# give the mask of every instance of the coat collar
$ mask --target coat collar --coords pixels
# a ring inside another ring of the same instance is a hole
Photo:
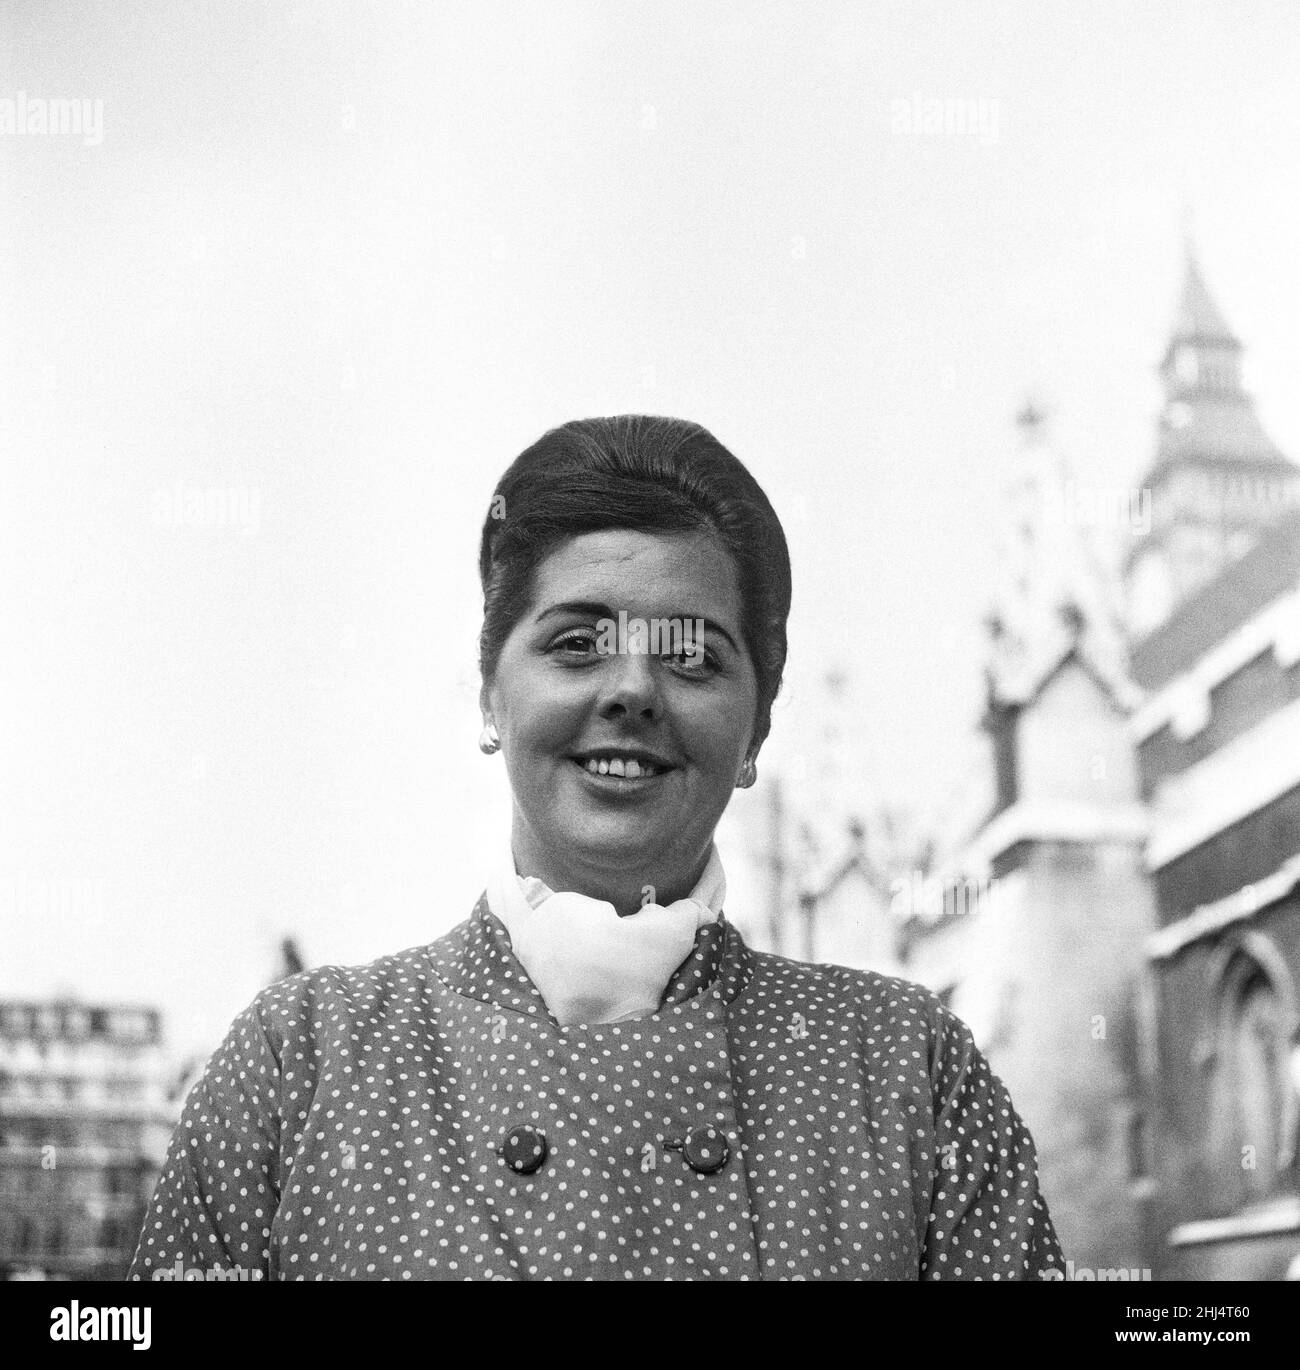
[[[540,993],[514,955],[506,928],[491,911],[485,894],[480,897],[469,919],[426,948],[435,975],[447,988],[460,995],[556,1024]],[[726,1004],[738,997],[748,980],[752,954],[737,931],[721,914],[717,922],[699,928],[693,949],[669,979],[662,1006],[686,1001],[715,986]]]

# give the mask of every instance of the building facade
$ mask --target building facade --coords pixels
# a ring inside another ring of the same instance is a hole
[[[1172,1278],[1276,1278],[1300,1274],[1300,1172],[1296,1165],[1300,1112],[1300,542],[1300,472],[1269,442],[1239,381],[1240,346],[1193,268],[1164,364],[1166,400],[1150,482],[1158,493],[1153,545],[1134,549],[1128,564],[1135,630],[1130,670],[1145,699],[1131,721],[1144,798],[1152,818],[1146,857],[1158,905],[1159,929],[1148,939],[1144,1031],[1157,1268]]]
[[[0,1278],[49,1278],[122,1279],[126,1273],[176,1115],[176,1102],[169,1100],[160,1043],[160,1017],[154,1009],[125,1005],[88,1005],[72,1001],[36,1002],[0,1002]]]
[[[1046,417],[1031,403],[1019,417],[1020,440],[998,555],[1001,581],[991,596],[982,785],[925,870],[893,873],[908,897],[894,903],[891,930],[859,935],[856,963],[907,976],[933,988],[967,1021],[1035,1136],[1045,1190],[1066,1252],[1076,1267],[1160,1278],[1300,1278],[1300,471],[1272,444],[1241,381],[1241,349],[1191,255],[1159,372],[1164,390],[1152,462],[1131,493],[1127,547],[1116,557],[1071,510],[1090,492],[1049,438]],[[830,901],[828,933],[849,926]],[[820,952],[835,936],[804,939]]]

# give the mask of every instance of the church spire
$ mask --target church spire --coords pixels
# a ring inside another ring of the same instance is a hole
[[[1300,495],[1300,473],[1275,446],[1262,427],[1253,400],[1240,381],[1243,346],[1208,289],[1193,246],[1188,241],[1184,276],[1167,345],[1159,367],[1165,397],[1158,423],[1155,458],[1142,486],[1150,491],[1151,525],[1130,547],[1126,557],[1128,612],[1132,632],[1140,637],[1152,632],[1184,601],[1252,546],[1260,531]]]
[[[1161,369],[1169,396],[1212,390],[1239,391],[1241,344],[1211,295],[1201,272],[1191,241],[1186,244],[1185,275]]]
[[[1124,656],[1114,565],[1099,539],[1093,485],[1079,481],[1053,433],[1043,406],[1031,397],[1016,416],[1020,448],[1012,460],[1002,525],[995,534],[997,575],[985,624],[989,639],[987,679],[991,698],[1006,704],[1027,698],[1070,648],[1078,649],[1107,679],[1122,677]]]

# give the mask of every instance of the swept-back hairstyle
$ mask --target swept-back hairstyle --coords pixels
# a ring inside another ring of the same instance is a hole
[[[484,681],[491,684],[504,642],[530,604],[536,566],[565,540],[582,534],[616,528],[651,533],[711,532],[736,563],[743,606],[741,632],[756,673],[757,697],[754,749],[768,736],[772,703],[780,686],[787,650],[786,624],[791,600],[791,571],[784,531],[765,493],[740,461],[700,425],[673,418],[628,415],[572,421],[550,431],[522,453],[500,478],[481,534],[479,568],[484,597],[484,616],[480,639],[480,667]]]

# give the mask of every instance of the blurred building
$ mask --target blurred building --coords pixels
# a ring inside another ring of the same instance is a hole
[[[902,928],[890,915],[891,895],[888,878],[868,849],[864,824],[849,820],[838,837],[840,850],[827,855],[806,853],[798,865],[799,881],[795,894],[798,908],[798,919],[788,927],[784,953],[807,961],[873,969],[883,974],[902,975]]]
[[[1300,710],[1300,473],[1269,441],[1240,382],[1240,344],[1215,306],[1193,262],[1162,370],[1166,393],[1155,462],[1147,480],[1156,493],[1153,533],[1128,559],[1135,632],[1130,669],[1145,698],[1131,721],[1144,797],[1152,819],[1146,858],[1158,904],[1159,929],[1148,941],[1146,1069],[1158,1268],[1174,1278],[1279,1278],[1300,1250],[1300,1173],[1296,1168],[1300,1105]]]
[[[1151,495],[1152,527],[1130,545],[1125,571],[1130,626],[1138,642],[1149,637],[1199,590],[1234,566],[1278,519],[1300,501],[1300,472],[1269,439],[1241,382],[1242,347],[1209,294],[1194,256],[1189,253],[1186,277],[1173,328],[1159,370],[1166,398],[1158,422],[1155,458],[1142,482]]]
[[[89,1005],[71,1001],[37,1003],[0,1001],[0,1278],[53,1278],[122,1279],[138,1239],[146,1205],[175,1120],[176,1106],[168,1100],[157,1010],[129,1005]]]
[[[989,627],[985,715],[987,803],[974,831],[945,857],[942,887],[966,893],[946,919],[916,937],[909,973],[948,993],[953,1010],[968,1023],[1035,1137],[1043,1183],[1065,1251],[1078,1267],[1132,1270],[1147,1265],[1148,1215],[1133,1141],[1143,1102],[1137,1068],[1133,987],[1143,971],[1145,940],[1155,926],[1155,899],[1142,857],[1147,824],[1127,719],[1140,698],[1126,675],[1121,591],[1098,544],[1086,485],[1048,435],[1046,416],[1031,404],[1019,417],[1020,442]]]
[[[1165,1247],[1157,1257],[1172,1277],[1276,1278],[1300,1250],[1300,1195],[1296,1163],[1300,1044],[1300,648],[1300,513],[1291,513],[1263,533],[1250,551],[1181,603],[1163,624],[1135,646],[1132,669],[1149,694],[1134,719],[1143,789],[1153,816],[1147,855],[1158,903],[1160,928],[1148,941],[1151,1163]]]
[[[794,958],[901,974],[905,929],[890,916],[893,872],[913,861],[924,839],[909,816],[873,800],[871,782],[855,759],[861,753],[871,716],[858,699],[852,675],[835,665],[810,684],[815,703],[816,730],[782,774],[771,776],[754,792],[739,795],[728,812],[736,817],[728,836],[744,853],[735,870],[735,885],[756,912],[747,915],[744,897],[736,900],[738,925],[752,946]],[[744,876],[758,874],[751,890]]]
[[[990,617],[983,761],[956,803],[961,809],[920,864],[864,863],[845,845],[844,875],[801,903],[796,934],[780,949],[902,974],[931,986],[968,1022],[1036,1137],[1043,1183],[1068,1257],[1090,1270],[1152,1270],[1154,1278],[1283,1278],[1300,1251],[1300,470],[1271,443],[1240,380],[1241,351],[1191,254],[1160,373],[1165,391],[1153,460],[1139,487],[1107,491],[1082,478],[1050,438],[1046,416],[1033,403],[1024,408]],[[855,935],[835,897],[846,889],[861,911]],[[893,901],[881,911],[882,869],[892,874]]]

